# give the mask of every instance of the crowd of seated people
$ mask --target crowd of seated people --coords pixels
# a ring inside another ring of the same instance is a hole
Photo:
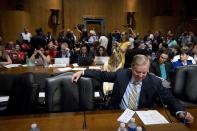
[[[9,41],[6,45],[0,35],[0,55],[1,65],[12,64],[25,64],[27,57],[34,61],[37,59],[43,61],[43,63],[53,64],[55,58],[70,58],[70,64],[77,63],[81,66],[91,65],[95,63],[94,62],[95,57],[110,57],[108,61],[104,65],[104,70],[109,71],[115,71],[120,68],[130,68],[132,59],[136,54],[143,54],[148,56],[151,60],[151,66],[150,71],[156,75],[170,82],[171,80],[174,69],[178,67],[192,64],[196,64],[197,60],[197,44],[195,35],[191,32],[184,32],[180,35],[175,36],[172,31],[168,31],[165,35],[158,31],[146,34],[143,38],[139,33],[135,33],[130,27],[128,30],[122,32],[118,30],[113,31],[107,35],[103,34],[98,36],[99,33],[94,30],[90,30],[89,33],[85,28],[79,29],[77,26],[77,30],[81,33],[78,39],[73,31],[69,29],[60,31],[59,35],[57,39],[54,38],[50,32],[47,32],[45,36],[43,29],[41,28],[36,29],[36,35],[34,36],[30,33],[26,27],[25,27],[23,32],[19,34],[19,39],[15,42]]]

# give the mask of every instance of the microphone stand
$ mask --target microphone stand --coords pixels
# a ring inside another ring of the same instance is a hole
[[[154,88],[156,91],[158,95],[163,108],[165,113],[167,117],[170,122],[171,124],[172,122],[172,121],[168,113],[167,114],[166,105],[164,103],[162,98],[160,94],[156,88],[154,86]]]
[[[87,129],[86,124],[86,111],[84,111],[83,114],[83,131],[85,131]]]

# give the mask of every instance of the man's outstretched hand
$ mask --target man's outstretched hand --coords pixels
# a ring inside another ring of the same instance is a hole
[[[82,75],[82,71],[79,71],[75,73],[72,75],[72,83],[76,82],[74,83],[76,83],[81,76]]]

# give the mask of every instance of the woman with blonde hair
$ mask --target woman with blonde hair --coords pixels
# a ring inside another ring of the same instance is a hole
[[[103,67],[103,70],[109,72],[114,72],[119,69],[122,68],[122,57],[120,53],[119,53],[117,49],[116,48],[110,57],[108,61],[108,62],[105,63]],[[114,83],[108,82],[104,82],[103,85],[103,91],[105,95],[109,95],[110,93],[113,89],[113,87]]]
[[[121,63],[122,61],[122,57],[118,51],[116,50],[114,50],[114,51],[110,57],[108,61],[108,62],[105,63],[103,67],[103,70],[106,71],[110,72],[114,72],[119,69],[122,68],[122,63]]]
[[[129,48],[131,45],[131,43],[129,41],[129,34],[125,32],[122,32],[121,35],[121,41],[122,42],[118,43],[118,48],[117,49],[119,54],[120,52],[121,58],[122,56],[121,62],[121,66],[123,69],[125,62],[125,56],[126,52]]]

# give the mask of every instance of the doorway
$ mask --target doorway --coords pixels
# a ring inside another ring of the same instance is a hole
[[[104,18],[94,18],[84,17],[84,22],[85,28],[88,30],[86,31],[95,30],[97,34],[100,33],[102,34],[105,33],[104,22]]]

